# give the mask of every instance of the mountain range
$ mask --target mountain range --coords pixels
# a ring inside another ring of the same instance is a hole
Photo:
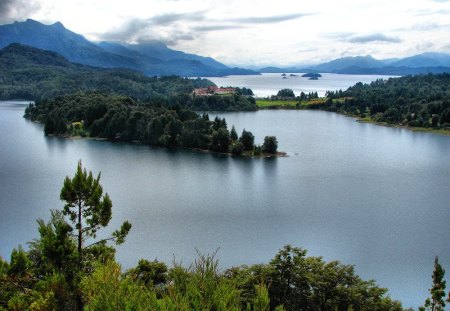
[[[284,72],[290,73],[299,72],[319,72],[347,74],[373,74],[406,75],[414,74],[450,72],[450,54],[446,53],[429,52],[409,57],[380,60],[367,56],[345,57],[315,65],[290,67],[265,67],[256,71],[240,68],[231,68],[211,58],[174,50],[167,47],[163,42],[155,41],[138,44],[126,44],[118,42],[91,42],[82,36],[67,29],[59,21],[51,25],[46,25],[34,20],[29,19],[24,22],[15,22],[11,24],[0,25],[0,49],[12,43],[17,43],[55,52],[63,56],[71,62],[98,67],[109,68],[125,68],[140,71],[149,76],[175,75],[182,76],[216,76],[257,74],[265,72],[279,73]]]
[[[283,68],[277,67],[267,67],[257,70],[260,72],[274,73],[285,72],[320,72],[346,74],[378,74],[401,75],[405,75],[427,73],[435,73],[450,72],[450,54],[433,52],[425,53],[401,59],[393,59],[379,60],[369,56],[344,57],[327,62],[312,66],[292,67]]]
[[[257,72],[240,68],[231,68],[213,59],[170,49],[164,43],[156,41],[142,44],[124,44],[112,42],[93,43],[82,36],[67,29],[59,22],[49,25],[43,24],[34,20],[29,19],[24,22],[17,22],[0,26],[0,49],[12,43],[17,43],[55,52],[63,56],[72,62],[98,67],[109,68],[126,68],[140,71],[149,76],[173,75],[186,76],[221,76],[233,74],[258,74]]]

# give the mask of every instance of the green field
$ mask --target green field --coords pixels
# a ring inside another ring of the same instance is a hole
[[[320,98],[308,101],[292,100],[280,100],[260,99],[256,99],[256,104],[259,109],[298,109],[307,108],[308,106],[322,103],[326,101],[326,98]]]

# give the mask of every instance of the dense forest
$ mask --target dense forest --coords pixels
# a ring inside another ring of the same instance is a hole
[[[434,74],[400,77],[402,78],[391,78],[387,80],[377,80],[369,84],[358,83],[344,91],[327,92],[326,96],[328,99],[324,104],[312,105],[308,108],[318,108],[358,116],[369,121],[382,122],[390,124],[397,124],[414,127],[450,129],[450,73]]]
[[[278,142],[274,136],[266,136],[262,145],[255,145],[254,136],[250,131],[244,130],[239,138],[233,126],[229,131],[225,119],[216,118],[211,122],[207,114],[200,115],[176,103],[172,105],[166,106],[164,100],[154,99],[145,103],[136,101],[127,96],[113,95],[98,93],[79,93],[70,95],[58,96],[52,99],[39,101],[29,105],[25,112],[25,117],[43,123],[45,134],[64,135],[106,138],[111,140],[126,141],[135,141],[150,145],[172,148],[185,148],[206,150],[223,153],[230,153],[234,155],[256,156],[277,154]]]
[[[20,246],[12,251],[10,261],[0,258],[0,310],[208,310],[297,310],[313,311],[318,310],[343,311],[353,310],[388,311],[403,310],[400,303],[389,298],[386,289],[380,287],[372,280],[363,280],[356,274],[353,266],[334,261],[325,261],[320,257],[307,256],[307,250],[286,245],[267,263],[219,270],[215,253],[208,255],[199,254],[197,259],[187,268],[175,262],[170,268],[163,262],[141,259],[135,267],[124,271],[115,260],[115,246],[124,243],[132,225],[127,221],[109,237],[103,234],[104,239],[96,239],[96,234],[107,227],[112,217],[112,203],[100,184],[100,174],[96,177],[85,169],[79,161],[74,177],[66,176],[59,196],[64,204],[62,209],[52,210],[50,221],[38,220],[38,237],[29,243],[27,251]],[[436,305],[437,301],[433,298],[428,300],[430,304]],[[442,281],[443,273],[442,267],[438,279]]]
[[[204,79],[191,79],[174,76],[158,77],[148,77],[139,72],[125,69],[106,69],[71,63],[61,56],[53,52],[38,49],[18,44],[12,44],[0,50],[0,100],[13,99],[43,100],[52,98],[56,96],[70,94],[80,91],[90,92],[97,91],[127,96],[137,100],[156,100],[165,105],[180,105],[189,107],[194,110],[231,111],[248,110],[246,111],[256,110],[256,105],[253,98],[237,94],[233,96],[218,96],[198,97],[194,98],[191,94],[195,88],[204,87],[215,85],[211,81]]]

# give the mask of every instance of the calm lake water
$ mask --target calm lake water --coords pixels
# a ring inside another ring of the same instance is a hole
[[[291,77],[289,72],[284,80],[281,73],[264,73],[260,75],[238,75],[222,77],[207,77],[218,86],[223,86],[244,87],[252,89],[256,97],[265,97],[277,94],[278,90],[288,88],[293,90],[296,96],[299,96],[302,91],[306,93],[313,92],[318,92],[318,96],[324,96],[326,91],[333,90],[344,90],[358,82],[369,83],[378,79],[387,79],[394,76],[380,75],[351,75],[341,74],[321,73],[322,77],[317,80],[310,80],[306,77],[301,77],[302,73],[294,73],[299,76]]]
[[[126,218],[134,225],[126,243],[118,248],[117,258],[126,268],[135,265],[140,258],[157,259],[170,263],[174,257],[187,265],[195,258],[197,249],[201,252],[212,252],[220,247],[218,254],[222,267],[245,264],[268,262],[284,244],[290,244],[308,249],[310,255],[323,256],[327,260],[337,259],[347,264],[355,264],[357,273],[366,279],[373,278],[382,286],[388,287],[393,298],[401,300],[405,306],[417,306],[423,303],[430,287],[434,256],[438,255],[445,268],[450,272],[450,137],[412,132],[405,130],[358,123],[351,118],[323,111],[267,111],[221,114],[241,132],[244,127],[253,132],[259,144],[265,135],[277,135],[280,150],[287,151],[290,157],[274,159],[238,159],[222,156],[184,151],[172,152],[158,148],[90,140],[64,139],[43,136],[43,127],[22,118],[25,104],[17,102],[2,102],[0,109],[0,256],[8,258],[12,248],[38,237],[36,218],[49,219],[49,209],[63,207],[58,195],[66,175],[73,176],[78,160],[95,173],[102,172],[101,182],[113,201],[113,219],[107,231],[113,231]]]

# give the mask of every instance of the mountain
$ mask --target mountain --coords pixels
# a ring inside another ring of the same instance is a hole
[[[100,68],[79,64],[72,63],[62,56],[54,52],[14,43],[0,50],[0,100],[9,99],[24,99],[35,100],[73,93],[79,91],[99,91],[124,95],[139,99],[146,99],[154,96],[169,95],[184,93],[191,93],[193,89],[208,81],[175,77],[168,77],[154,78],[148,77],[139,72],[125,69]]]
[[[320,72],[346,74],[355,74],[404,75],[411,75],[427,73],[435,73],[450,72],[450,54],[442,53],[429,52],[401,59],[394,58],[382,60],[378,60],[370,56],[344,57],[320,64],[311,66],[282,68],[274,67],[266,67],[259,70],[259,72],[277,73],[284,72],[290,73],[293,72]]]
[[[408,67],[412,68],[429,67],[450,67],[450,54],[433,52],[425,53],[405,58],[392,63],[391,65],[397,67]]]
[[[0,26],[0,49],[12,43],[18,43],[43,49],[53,51],[65,57],[70,61],[83,64],[100,67],[120,67],[137,69],[140,65],[132,59],[119,55],[110,53],[85,39],[84,37],[68,30],[60,22],[50,25],[45,25],[33,20],[29,19],[24,22],[16,22],[12,24],[4,25]]]
[[[322,64],[310,67],[311,71],[316,71],[325,72],[323,71],[335,72],[343,70],[350,67],[371,68],[376,68],[383,67],[384,63],[376,59],[371,56],[358,56],[354,57],[345,57],[333,60],[329,62],[323,63]]]
[[[59,22],[51,25],[45,25],[33,20],[29,19],[24,22],[18,22],[0,26],[0,49],[12,43],[18,43],[35,47],[46,50],[53,51],[65,57],[72,62],[98,67],[111,68],[126,68],[140,71],[150,76],[168,75],[191,76],[221,76],[231,74],[259,74],[253,71],[239,68],[230,68],[213,59],[170,49],[164,44],[160,42],[152,42],[144,44],[133,45],[105,42],[94,44],[82,36],[67,29]]]
[[[209,66],[216,69],[221,69],[225,70],[229,68],[223,64],[209,57],[205,57],[192,54],[188,54],[183,52],[170,49],[162,42],[155,41],[152,42],[141,44],[125,45],[125,47],[129,49],[137,52],[147,57],[153,56],[160,59],[165,61],[169,61],[177,59],[184,60],[191,60],[198,61],[205,65]]]

